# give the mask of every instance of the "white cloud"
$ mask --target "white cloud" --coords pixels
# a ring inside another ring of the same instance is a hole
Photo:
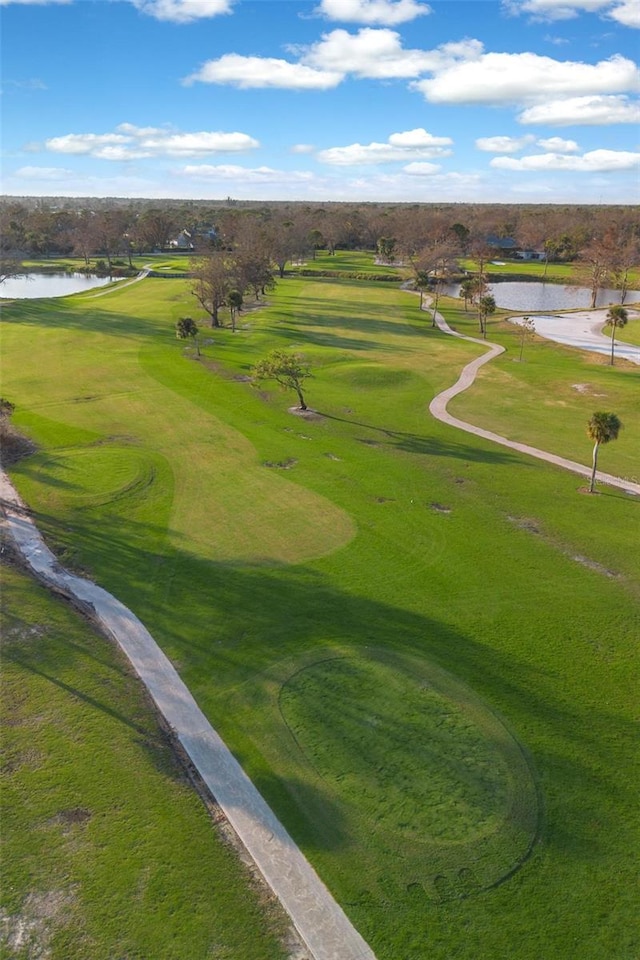
[[[556,21],[573,19],[581,13],[596,13],[608,19],[613,19],[625,26],[640,28],[640,7],[637,0],[503,0],[503,6],[510,13],[518,15],[522,13],[530,15],[532,19],[539,21]]]
[[[525,135],[519,138],[515,138],[508,136],[499,136],[478,138],[475,142],[477,149],[487,152],[509,154],[518,152],[535,141],[534,135]]]
[[[44,180],[48,181],[57,180],[67,180],[71,178],[75,178],[76,174],[71,170],[63,168],[29,166],[25,166],[18,169],[13,175],[15,177],[30,180]]]
[[[345,166],[363,164],[380,164],[392,162],[402,162],[416,160],[427,160],[451,155],[451,150],[447,148],[454,142],[449,137],[436,137],[421,128],[415,130],[392,134],[386,143],[373,142],[366,145],[356,143],[346,146],[329,148],[318,152],[318,160],[327,164]]]
[[[202,19],[230,13],[235,0],[131,0],[136,9],[159,20],[177,23],[190,23]]]
[[[417,128],[413,130],[390,134],[388,142],[394,146],[406,149],[416,149],[420,150],[425,149],[439,148],[445,146],[450,146],[453,142],[451,138],[447,137],[436,137],[428,132],[423,128]]]
[[[329,89],[338,85],[344,77],[344,71],[330,71],[320,70],[298,63],[293,63],[281,59],[246,56],[230,53],[216,60],[207,61],[194,73],[184,79],[183,83],[187,85],[197,82],[234,85],[241,89],[264,88],[319,90]]]
[[[411,21],[420,16],[431,13],[431,9],[427,4],[419,3],[414,0],[321,0],[320,6],[315,9],[316,13],[329,19],[344,22],[352,22],[373,25],[391,26]]]
[[[356,34],[352,34],[342,28],[323,35],[321,40],[308,48],[303,57],[303,62],[316,69],[347,72],[362,77],[387,78],[405,78],[416,77],[432,66],[428,53],[418,50],[403,50],[400,35],[388,29],[376,29],[364,28]]]
[[[292,153],[297,154],[310,154],[314,152],[316,148],[311,144],[307,144],[302,143],[298,144],[295,144],[290,148]]]
[[[72,134],[51,138],[45,141],[45,147],[51,152],[80,155],[91,154],[108,146],[119,145],[124,145],[130,142],[130,138],[120,134]]]
[[[624,95],[596,95],[556,100],[550,100],[525,109],[517,118],[521,124],[536,124],[552,126],[590,125],[610,125],[624,123],[640,124],[640,103],[630,100]]]
[[[529,172],[534,171],[565,171],[591,173],[621,171],[632,169],[640,165],[640,153],[600,149],[588,152],[580,156],[571,156],[555,153],[548,153],[517,158],[509,157],[495,157],[490,162],[490,166],[501,169]]]
[[[427,162],[411,162],[403,167],[403,171],[408,174],[414,176],[431,176],[440,170],[440,166],[438,165]]]
[[[549,138],[536,140],[538,146],[549,152],[556,153],[571,153],[578,152],[580,148],[574,140],[569,140],[558,137],[553,137]]]
[[[598,12],[604,8],[611,5],[612,0],[504,0],[503,5],[507,11],[515,15],[522,13],[531,15],[534,19],[549,21],[565,20],[575,18],[581,12]]]
[[[364,78],[390,79],[397,78],[412,78],[460,61],[474,58],[481,55],[483,47],[479,41],[471,40],[445,44],[434,50],[403,49],[401,35],[389,29],[363,28],[354,35],[343,29],[338,29],[324,35],[320,41],[305,49],[297,50],[302,56],[302,63],[321,70],[340,71]]]
[[[149,127],[139,127],[136,125],[125,122],[118,125],[116,129],[119,133],[129,135],[136,137],[142,137],[158,135],[162,135],[165,131],[163,128]]]
[[[431,71],[441,70],[461,62],[480,58],[484,49],[480,41],[470,39],[442,45],[434,50],[403,49],[401,35],[389,29],[364,28],[353,34],[344,29],[338,29],[322,35],[321,40],[309,46],[291,46],[288,51],[299,58],[297,62],[230,53],[206,62],[195,72],[182,81],[186,85],[197,82],[235,85],[242,89],[258,88],[309,89],[325,90],[337,86],[348,74],[361,78],[387,79],[414,78]]]
[[[259,142],[245,133],[236,132],[204,131],[189,133],[179,133],[152,127],[139,127],[124,122],[115,129],[120,132],[103,134],[72,134],[51,138],[45,142],[45,148],[56,153],[79,155],[89,155],[95,158],[114,161],[122,161],[162,156],[177,157],[199,156],[216,153],[233,153],[244,152],[259,147]]]
[[[487,53],[472,61],[463,61],[446,66],[432,78],[415,81],[411,87],[422,92],[427,100],[434,103],[475,104],[494,105],[543,101],[549,98],[572,97],[591,94],[614,94],[640,87],[640,72],[633,62],[619,55],[595,64],[570,61],[562,61],[528,52],[522,53]]]
[[[623,25],[632,28],[640,29],[640,5],[637,0],[625,0],[619,5],[614,7],[608,11],[608,16]]]
[[[141,147],[149,150],[155,155],[166,155],[174,157],[187,156],[225,152],[244,152],[259,147],[259,142],[247,134],[236,132],[206,132],[201,132],[165,135],[160,137],[142,138],[140,142]]]
[[[313,179],[313,174],[304,172],[278,170],[265,166],[254,168],[247,168],[237,165],[203,165],[187,165],[179,171],[181,175],[191,178],[209,180],[213,179],[226,180],[237,180],[241,182],[262,183],[269,182],[284,183],[309,181]]]

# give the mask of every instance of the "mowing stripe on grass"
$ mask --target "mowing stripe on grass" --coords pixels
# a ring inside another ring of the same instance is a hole
[[[284,907],[315,960],[376,960],[373,952],[359,934],[199,708],[188,689],[146,629],[131,611],[105,590],[64,570],[46,546],[8,477],[2,472],[0,476],[0,499],[4,515],[4,524],[30,568],[46,585],[63,594],[94,618],[104,631],[117,642],[130,661],[172,731],[182,745],[267,882]]]

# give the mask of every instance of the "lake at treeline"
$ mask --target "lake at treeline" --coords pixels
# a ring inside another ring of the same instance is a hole
[[[81,273],[31,273],[23,276],[10,278],[0,284],[0,297],[15,299],[28,299],[60,297],[82,292],[94,288],[101,287],[113,282],[111,278]]]
[[[510,310],[520,310],[530,312],[544,312],[552,310],[589,309],[591,305],[591,292],[588,288],[535,281],[505,281],[489,283],[489,292],[494,298],[498,307]],[[610,289],[598,290],[597,307],[605,307],[620,302],[620,290]],[[443,285],[442,292],[449,296],[459,297],[460,283]],[[627,291],[626,302],[633,303],[640,300],[640,291]]]

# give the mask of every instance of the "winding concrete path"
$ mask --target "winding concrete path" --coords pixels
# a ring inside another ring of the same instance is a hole
[[[466,432],[568,470],[587,478],[591,478],[591,468],[587,466],[542,450],[507,438],[464,421],[449,414],[447,408],[449,401],[472,385],[479,369],[494,358],[504,352],[504,347],[483,340],[467,336],[453,331],[440,314],[436,313],[435,318],[440,330],[452,336],[478,344],[488,349],[486,353],[472,361],[464,367],[457,382],[452,386],[434,397],[429,406],[430,413],[437,419],[444,423]],[[640,495],[640,484],[598,471],[596,475],[598,481],[607,485],[616,487],[629,494]]]
[[[32,571],[45,585],[68,598],[87,613],[123,650],[177,739],[183,747],[263,876],[284,907],[314,960],[375,960],[374,954],[356,930],[197,705],[189,690],[139,619],[113,596],[92,582],[74,575],[62,568],[48,548],[6,474],[0,471],[0,501],[3,525]]]

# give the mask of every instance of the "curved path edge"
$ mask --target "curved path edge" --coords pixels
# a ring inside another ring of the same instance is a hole
[[[587,466],[529,445],[512,440],[457,418],[448,413],[447,406],[451,399],[472,385],[479,369],[485,364],[505,351],[503,347],[483,340],[458,333],[451,329],[442,315],[436,312],[435,317],[437,325],[441,331],[455,337],[489,348],[487,352],[466,365],[455,384],[434,397],[429,406],[430,413],[441,422],[482,438],[571,471],[589,479],[591,475],[591,468]],[[618,488],[629,494],[640,495],[640,484],[598,471],[595,476],[599,482]]]
[[[114,291],[121,290],[148,277],[152,268],[152,264],[145,264],[141,271],[134,277],[122,283],[117,282],[105,289],[91,295],[86,299],[95,298],[107,295],[114,292]]]
[[[314,960],[376,960],[372,950],[359,934],[200,709],[173,666],[141,622],[127,607],[102,588],[65,570],[50,551],[7,475],[0,471],[0,501],[3,525],[30,569],[45,585],[68,598],[87,613],[122,649],[175,736],[183,747],[269,886],[285,909]]]

